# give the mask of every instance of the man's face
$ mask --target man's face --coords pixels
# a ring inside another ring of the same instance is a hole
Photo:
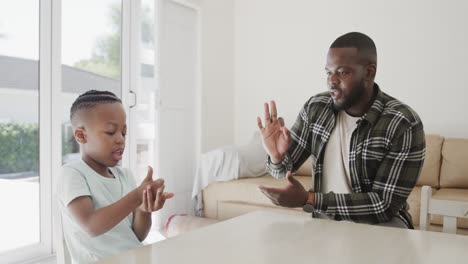
[[[122,158],[125,146],[125,139],[127,127],[126,124],[126,115],[121,103],[106,103],[96,105],[92,110],[92,114],[87,121],[85,126],[86,134],[86,144],[84,144],[84,151],[87,156],[99,164],[108,167],[116,166]]]
[[[333,105],[336,110],[346,110],[356,105],[362,100],[366,90],[365,83],[365,67],[361,64],[359,64],[359,60],[358,53],[356,48],[330,48],[327,57],[326,69],[327,77],[327,83],[330,94],[333,100]]]

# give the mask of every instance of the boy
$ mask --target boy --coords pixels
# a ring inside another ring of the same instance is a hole
[[[64,237],[72,259],[73,263],[88,263],[132,248],[141,246],[151,227],[151,212],[156,211],[162,208],[166,200],[173,197],[173,193],[164,193],[164,180],[152,180],[152,167],[148,168],[148,174],[141,184],[137,187],[129,171],[116,166],[121,159],[125,148],[126,124],[126,115],[120,99],[110,92],[91,90],[79,96],[71,107],[70,117],[75,139],[80,144],[81,160],[63,166],[57,190],[59,206],[62,216]]]

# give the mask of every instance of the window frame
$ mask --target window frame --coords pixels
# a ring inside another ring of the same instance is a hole
[[[39,7],[39,84],[38,82],[39,90],[39,121],[39,185],[40,239],[39,243],[26,246],[4,252],[0,256],[0,262],[15,262],[36,261],[52,256],[53,252],[52,227],[52,178],[53,172],[52,167],[53,155],[49,155],[53,152],[52,145],[52,89],[51,91],[53,73],[52,68],[53,55],[52,49],[54,40],[52,39],[54,28],[53,23],[57,18],[56,5],[60,1],[48,0],[40,0]]]

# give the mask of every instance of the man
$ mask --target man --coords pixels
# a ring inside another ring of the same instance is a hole
[[[286,127],[282,118],[278,118],[277,110],[275,102],[265,103],[265,127],[258,116],[257,121],[262,137],[264,147],[268,154],[267,169],[274,178],[282,178],[286,176],[289,182],[285,188],[275,188],[260,186],[261,191],[277,205],[288,207],[301,207],[315,217],[405,228],[413,228],[411,217],[408,211],[409,207],[406,201],[418,178],[423,164],[425,153],[425,140],[422,122],[415,111],[406,105],[384,93],[374,81],[377,69],[377,56],[375,44],[369,37],[361,33],[351,32],[337,38],[328,51],[326,66],[327,80],[329,91],[312,97],[306,102],[291,130]],[[314,186],[309,192],[290,174],[299,168],[311,156],[313,168]]]

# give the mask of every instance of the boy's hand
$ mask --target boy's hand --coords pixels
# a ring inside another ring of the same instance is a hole
[[[156,195],[156,190],[162,186],[164,185],[164,180],[162,179],[153,180],[152,175],[153,177],[153,170],[151,166],[148,166],[148,170],[147,175],[143,180],[138,188],[139,192],[138,192],[140,197],[147,188],[149,186],[151,187],[153,196],[154,198]],[[144,199],[140,200],[143,201],[143,200]]]
[[[158,188],[156,193],[156,197],[154,199],[153,193],[150,186],[148,186],[146,190],[143,193],[142,203],[139,208],[141,211],[148,212],[153,212],[158,210],[162,208],[163,207],[166,200],[171,198],[175,195],[172,193],[168,193],[164,192],[165,185],[161,186],[163,187]]]
[[[142,199],[141,198],[142,203],[139,208],[142,211],[147,212],[151,212],[159,210],[163,207],[166,200],[171,198],[175,195],[172,193],[165,193],[163,188],[165,188],[163,179],[158,179],[153,181],[152,177],[153,171],[152,167],[148,165],[148,171],[147,175],[139,187]]]

